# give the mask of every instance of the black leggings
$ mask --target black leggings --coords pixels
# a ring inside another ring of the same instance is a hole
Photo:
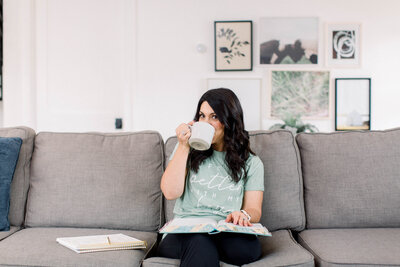
[[[188,266],[192,267],[197,266],[212,266],[219,267],[219,261],[235,265],[241,265],[250,263],[259,259],[261,255],[261,246],[257,237],[252,235],[233,233],[221,233],[213,235],[198,233],[196,234],[168,234],[161,242],[158,248],[158,256],[177,259],[181,259],[181,266]]]

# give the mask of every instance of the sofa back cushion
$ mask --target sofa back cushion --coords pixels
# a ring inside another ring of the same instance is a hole
[[[300,148],[305,192],[305,204],[307,223],[307,228],[390,227],[400,227],[400,221],[400,140],[400,129],[384,131],[362,132],[348,132],[305,134],[298,134],[296,139]]]
[[[160,226],[162,197],[161,199],[160,180],[163,172],[164,158],[164,145],[161,137],[157,132],[145,131],[144,132],[107,134],[95,133],[39,133],[36,138],[32,164],[32,172],[27,206],[26,225],[32,227],[77,227],[123,229],[143,231],[156,231]]]
[[[250,132],[250,136],[251,148],[262,161],[264,165],[264,185],[265,189],[264,193],[262,217],[260,222],[267,227],[271,232],[280,229],[287,229],[300,230],[304,229],[305,223],[302,183],[300,160],[297,146],[294,138],[291,132],[283,130],[273,131],[256,131]],[[166,145],[166,160],[171,154],[177,141],[176,137],[172,137],[167,140]],[[167,221],[173,218],[173,212],[174,201],[165,201],[166,219]]]
[[[29,185],[30,169],[35,133],[33,129],[26,127],[14,127],[10,128],[0,128],[0,137],[18,137],[22,139],[22,144],[19,153],[18,161],[14,173],[10,190],[10,203],[8,219],[11,226],[22,226],[24,222],[25,212],[25,207],[27,198],[27,194]]]

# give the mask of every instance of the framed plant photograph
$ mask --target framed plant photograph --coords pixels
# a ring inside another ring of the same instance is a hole
[[[285,71],[278,70],[276,71],[271,71],[271,84],[270,107],[270,118],[284,120],[290,118],[315,119],[328,119],[329,115],[329,108],[330,76],[329,71],[313,71],[283,70]]]
[[[300,18],[292,17],[272,18],[261,18],[259,25],[259,64],[265,66],[273,64],[318,64],[318,46],[319,40],[318,36],[319,28],[319,22],[318,18],[310,17]]]
[[[251,71],[253,63],[252,36],[252,21],[215,21],[214,25],[215,47],[215,71]]]
[[[335,78],[335,100],[336,104],[335,113],[335,130],[338,131],[361,130],[371,130],[371,78]]]
[[[360,44],[361,24],[327,24],[326,29],[326,36],[327,34],[326,43],[326,56],[326,60],[327,66],[348,67],[356,67],[360,66]]]

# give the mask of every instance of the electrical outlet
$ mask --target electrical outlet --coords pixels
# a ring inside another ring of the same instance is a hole
[[[118,129],[122,129],[123,125],[122,118],[116,118],[115,121],[115,128]]]

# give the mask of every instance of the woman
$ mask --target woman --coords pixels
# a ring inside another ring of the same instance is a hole
[[[167,168],[162,177],[161,184],[161,189],[166,199],[177,199],[174,208],[174,214],[176,218],[191,217],[208,217],[218,220],[222,220],[243,226],[250,226],[261,218],[264,183],[264,171],[262,162],[250,149],[248,132],[244,128],[242,108],[236,95],[229,89],[220,88],[207,91],[199,100],[194,120],[188,124],[192,126],[195,120],[209,123],[215,128],[215,132],[210,150],[200,151],[191,149],[188,143],[191,133],[187,124],[182,124],[177,127],[176,132],[178,142]],[[196,233],[192,234],[167,234],[160,244],[158,252],[159,256],[181,259],[181,266],[219,266],[219,260],[236,265],[242,265],[258,260],[261,254],[261,247],[257,236],[234,233],[221,233],[214,235]]]

